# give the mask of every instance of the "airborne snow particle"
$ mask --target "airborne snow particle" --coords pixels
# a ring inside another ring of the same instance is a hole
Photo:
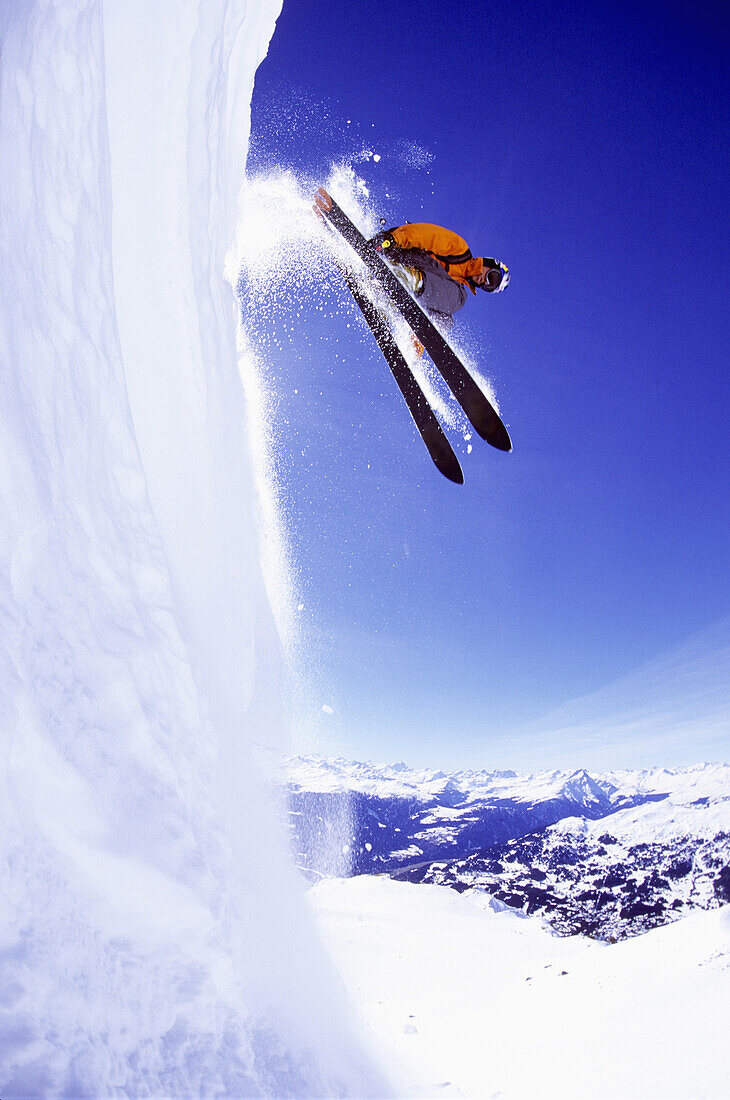
[[[327,714],[330,715],[334,714],[334,710],[331,706],[327,704],[322,704],[322,711]]]

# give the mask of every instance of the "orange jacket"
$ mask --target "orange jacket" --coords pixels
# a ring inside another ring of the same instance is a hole
[[[441,265],[452,279],[466,285],[476,294],[470,279],[481,273],[483,266],[482,257],[473,257],[465,240],[454,232],[439,226],[427,223],[415,223],[402,226],[392,231],[393,240],[402,249],[419,249],[432,255]]]

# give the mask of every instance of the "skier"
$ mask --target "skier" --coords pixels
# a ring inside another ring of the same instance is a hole
[[[404,257],[422,261],[416,272],[424,277],[432,273],[446,285],[456,289],[454,300],[437,302],[441,307],[451,310],[437,315],[451,322],[453,311],[461,307],[466,297],[466,286],[481,287],[494,292],[506,286],[509,274],[506,267],[494,260],[474,259],[462,239],[437,226],[405,226],[379,234],[369,242],[331,195],[321,186],[314,195],[314,209],[334,233],[339,234],[364,264],[364,273],[352,274],[346,262],[338,265],[399,386],[420,433],[437,467],[450,481],[463,482],[463,474],[428,401],[393,335],[390,316],[392,309],[396,325],[399,316],[409,329],[418,353],[427,353],[479,435],[496,449],[507,452],[512,449],[511,437],[498,412],[443,335],[443,324],[436,325],[417,304],[386,263],[382,261],[384,240],[388,238],[385,254],[400,240],[413,247],[401,249]],[[361,287],[370,280],[385,297],[384,308],[371,302]],[[444,234],[452,248],[451,252],[437,252]],[[419,290],[424,293],[427,281],[425,277]],[[446,270],[447,265],[458,278],[453,278]],[[409,235],[423,232],[417,239]]]
[[[475,295],[478,288],[491,293],[503,292],[511,279],[507,266],[494,258],[473,257],[465,239],[447,229],[428,223],[410,223],[377,233],[369,242],[383,258],[387,258],[395,266],[394,270],[417,298],[426,311],[448,327],[453,323],[453,314],[463,307],[468,297],[469,289]]]

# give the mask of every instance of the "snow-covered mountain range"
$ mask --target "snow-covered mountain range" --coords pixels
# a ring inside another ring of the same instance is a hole
[[[712,908],[730,901],[730,765],[702,764],[690,768],[616,772],[590,775],[585,770],[521,775],[510,772],[462,771],[455,773],[411,769],[403,764],[384,766],[298,755],[282,762],[297,864],[310,877],[383,873],[399,879],[447,885],[460,891],[478,887],[513,909],[541,913],[561,934],[583,933],[599,939],[616,940],[668,922],[695,908]]]

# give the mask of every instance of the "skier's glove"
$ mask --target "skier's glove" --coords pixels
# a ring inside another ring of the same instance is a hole
[[[397,246],[392,234],[392,230],[386,230],[380,232],[371,238],[368,242],[376,251],[388,255],[391,249],[395,250]]]

